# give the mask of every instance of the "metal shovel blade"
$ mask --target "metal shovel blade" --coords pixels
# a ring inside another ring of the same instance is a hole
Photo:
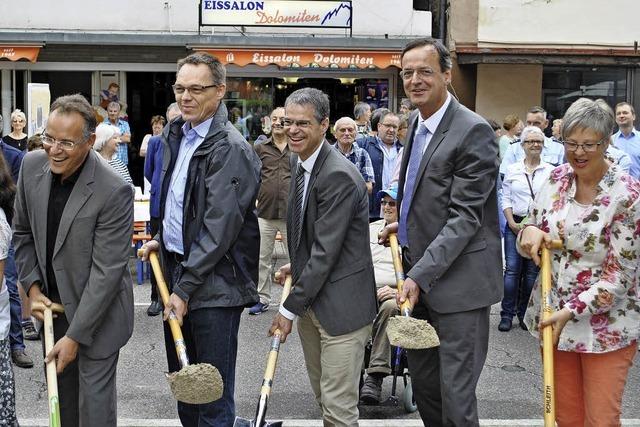
[[[270,421],[272,422],[267,421],[263,422],[261,426],[257,426],[254,420],[250,420],[239,417],[236,417],[234,422],[233,427],[283,427],[283,421]]]

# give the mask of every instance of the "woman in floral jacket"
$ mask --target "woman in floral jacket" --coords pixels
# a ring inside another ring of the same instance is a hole
[[[567,111],[563,120],[562,138],[568,163],[555,168],[538,194],[529,214],[529,224],[519,233],[518,250],[524,256],[530,256],[539,264],[538,250],[542,244],[548,245],[552,239],[561,239],[565,249],[553,253],[551,304],[555,311],[548,321],[542,322],[540,318],[540,278],[534,288],[524,322],[535,337],[542,326],[553,325],[555,349],[554,355],[556,398],[556,418],[559,426],[619,426],[621,402],[627,375],[637,350],[636,340],[640,334],[640,311],[636,273],[640,255],[640,183],[607,161],[605,155],[615,121],[612,110],[603,100],[594,101],[583,98],[576,101]]]

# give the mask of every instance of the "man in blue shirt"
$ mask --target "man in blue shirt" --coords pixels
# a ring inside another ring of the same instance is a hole
[[[550,138],[545,137],[545,140],[541,155],[542,160],[555,166],[564,163],[564,146]],[[500,174],[505,175],[508,166],[521,160],[526,156],[518,139],[513,143],[508,147],[500,166]],[[548,125],[547,112],[541,107],[535,106],[528,111],[526,117],[526,126],[535,126],[539,128],[544,132]]]
[[[122,161],[126,165],[128,165],[128,148],[131,141],[131,130],[128,122],[120,118],[121,105],[117,102],[110,102],[107,109],[108,117],[103,121],[119,128],[121,141],[118,145],[116,150],[115,157]]]
[[[616,105],[615,110],[616,122],[619,127],[619,131],[612,136],[612,144],[617,148],[627,153],[631,159],[631,166],[629,170],[630,175],[637,179],[640,179],[640,133],[634,128],[635,114],[635,110],[633,106],[626,102],[621,102]]]

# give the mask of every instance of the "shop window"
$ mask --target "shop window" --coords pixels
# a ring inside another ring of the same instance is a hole
[[[543,106],[553,118],[561,118],[568,107],[579,98],[584,97],[592,99],[603,99],[612,107],[626,99],[627,89],[627,69],[610,67],[576,67],[544,66],[543,73],[542,91],[543,97]]]
[[[31,71],[31,83],[48,83],[52,102],[57,98],[61,96],[78,93],[84,96],[91,103],[92,72],[88,71]]]

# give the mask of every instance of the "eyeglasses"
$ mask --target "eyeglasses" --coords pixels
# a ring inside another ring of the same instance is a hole
[[[383,200],[380,202],[381,206],[389,205],[387,206],[391,207],[396,207],[396,201],[387,201]]]
[[[538,145],[543,145],[544,143],[544,141],[540,140],[532,140],[528,141],[523,141],[524,144],[531,145],[537,144]]]
[[[73,151],[79,143],[67,140],[58,140],[51,137],[45,134],[43,134],[41,138],[43,146],[46,148],[51,148],[57,143],[62,150],[69,151]]]
[[[312,123],[310,120],[293,120],[285,118],[280,121],[284,127],[290,127],[294,125],[299,128],[306,129],[310,127],[311,127]]]
[[[400,76],[403,80],[411,80],[416,73],[419,79],[424,79],[431,78],[434,74],[434,70],[430,68],[422,68],[414,70],[410,69],[405,69],[399,72]]]
[[[186,87],[178,84],[173,84],[172,88],[175,94],[184,94],[185,91],[188,91],[192,95],[199,95],[203,93],[206,89],[214,87],[220,87],[216,84],[208,85],[194,85]]]
[[[578,144],[572,141],[561,141],[564,146],[566,151],[571,152],[576,152],[579,147],[583,149],[584,152],[595,152],[598,146],[602,144],[605,140],[602,140],[595,143],[590,143]]]

